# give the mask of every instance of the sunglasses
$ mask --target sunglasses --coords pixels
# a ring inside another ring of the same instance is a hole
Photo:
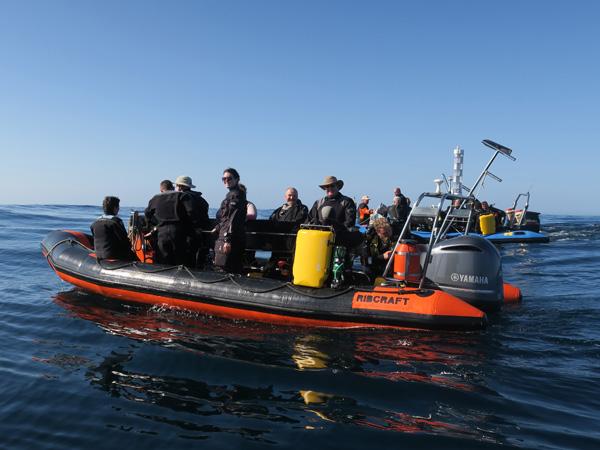
[[[222,181],[225,182],[225,181],[229,181],[233,180],[233,177],[229,177],[231,176],[227,177],[222,177]]]

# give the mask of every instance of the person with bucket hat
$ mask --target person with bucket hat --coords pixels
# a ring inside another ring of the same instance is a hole
[[[202,231],[209,228],[209,204],[203,197],[201,192],[191,190],[197,186],[193,185],[191,177],[187,176],[178,176],[175,181],[175,187],[177,191],[187,193],[191,195],[193,199],[193,206],[197,216],[199,229],[189,229],[186,238],[188,246],[188,256],[187,265],[198,268],[202,268],[206,260],[208,253],[208,247],[203,240]]]
[[[163,264],[180,265],[190,264],[188,253],[188,236],[192,233],[200,234],[203,220],[195,203],[195,199],[190,193],[177,190],[166,190],[154,196],[149,202],[145,212],[146,221],[152,228],[151,233],[155,244],[156,262]],[[187,178],[191,187],[191,179]]]
[[[328,225],[333,227],[336,234],[354,230],[356,218],[356,204],[352,199],[343,195],[340,191],[344,184],[343,180],[339,180],[334,176],[326,176],[319,187],[325,191],[325,196],[319,200],[315,201],[308,215],[308,223],[319,225]]]

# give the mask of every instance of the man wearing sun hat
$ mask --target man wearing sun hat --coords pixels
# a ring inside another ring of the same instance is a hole
[[[343,195],[340,191],[345,183],[341,180],[339,180],[334,176],[326,176],[319,187],[325,191],[325,196],[315,202],[309,213],[308,219],[308,223],[319,225],[331,225],[336,233],[343,233],[354,229],[356,218],[356,206],[354,200]]]
[[[201,231],[209,229],[209,204],[203,197],[201,192],[191,190],[197,186],[193,185],[191,177],[182,175],[177,177],[175,181],[175,185],[176,191],[188,193],[192,196],[193,200],[194,216],[197,222],[193,224],[196,228],[188,230],[186,240],[188,247],[188,257],[186,265],[198,268],[202,268],[206,259],[208,252],[208,246],[204,241]]]
[[[192,233],[200,234],[202,219],[196,206],[194,197],[188,192],[166,190],[154,196],[149,202],[145,212],[146,220],[152,228],[151,232],[155,243],[156,259],[158,263],[171,265],[190,264],[188,236]],[[175,182],[181,184],[181,176]],[[189,184],[192,186],[190,177],[182,177],[189,179]]]

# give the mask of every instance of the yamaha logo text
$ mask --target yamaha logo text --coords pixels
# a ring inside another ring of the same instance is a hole
[[[475,284],[488,285],[489,281],[487,276],[473,275],[469,274],[453,273],[449,276],[453,282],[457,282]]]

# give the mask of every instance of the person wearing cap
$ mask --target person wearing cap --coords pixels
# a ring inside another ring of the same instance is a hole
[[[186,238],[188,246],[188,258],[187,265],[198,268],[202,268],[206,259],[208,252],[208,248],[204,243],[202,236],[202,230],[208,229],[209,225],[209,204],[203,197],[201,192],[191,190],[197,186],[193,185],[191,177],[182,175],[177,177],[175,183],[175,191],[184,192],[192,196],[193,200],[193,205],[198,221],[196,229],[189,229]]]
[[[194,197],[188,192],[173,190],[165,190],[151,198],[145,211],[146,222],[152,227],[151,233],[155,241],[156,262],[162,264],[181,265],[190,264],[188,249],[188,236],[192,233],[200,234],[203,221],[198,208],[196,207]],[[190,178],[188,185],[192,186]]]
[[[356,206],[354,201],[350,198],[343,195],[340,191],[345,183],[341,180],[339,180],[334,176],[326,176],[319,187],[325,191],[325,196],[319,200],[315,201],[308,215],[308,223],[319,225],[331,225],[336,233],[341,233],[354,230],[356,218]]]
[[[288,187],[285,192],[284,197],[285,203],[281,206],[273,211],[269,218],[270,221],[279,222],[290,222],[298,225],[305,222],[308,215],[308,209],[306,205],[302,204],[298,197],[298,192],[296,188],[292,187]]]
[[[213,231],[217,236],[214,249],[215,255],[215,259],[214,263],[217,269],[232,273],[241,273],[243,268],[243,258],[245,247],[245,226],[247,211],[247,203],[245,191],[239,188],[240,175],[234,168],[228,168],[223,171],[222,181],[228,192],[221,204],[216,216],[217,223]]]
[[[358,214],[359,224],[363,225],[368,223],[370,218],[371,214],[373,214],[373,210],[369,208],[369,203],[370,197],[367,195],[363,195],[361,198],[361,202],[358,206]]]
[[[127,260],[132,261],[136,259],[131,248],[131,244],[122,221],[117,215],[120,208],[120,200],[118,197],[108,196],[104,198],[102,206],[104,214],[97,219],[90,227],[93,237],[95,253],[98,260],[111,259]]]

